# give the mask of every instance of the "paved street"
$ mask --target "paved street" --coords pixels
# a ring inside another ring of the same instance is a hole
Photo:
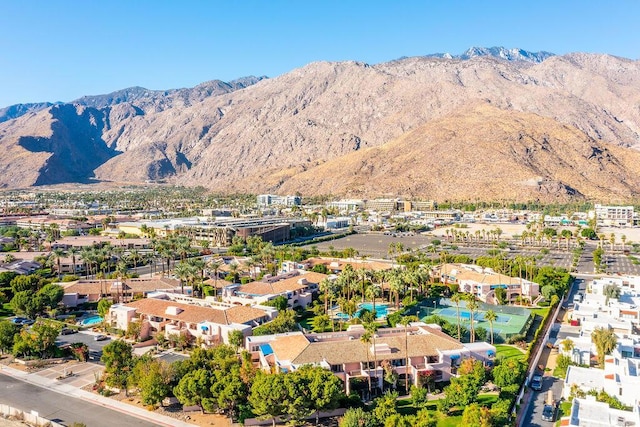
[[[9,376],[0,374],[0,402],[28,411],[35,410],[41,416],[62,424],[69,425],[79,421],[91,427],[111,427],[116,426],[120,427],[137,426],[157,426],[158,424],[133,417],[111,409],[76,398],[62,395],[56,392],[30,384]]]
[[[534,391],[534,396],[526,414],[522,425],[527,426],[549,426],[553,423],[542,420],[542,413],[545,402],[549,390],[552,390],[554,399],[558,401],[562,394],[563,380],[550,376],[544,376],[542,390],[538,392]],[[557,421],[557,412],[554,421]]]

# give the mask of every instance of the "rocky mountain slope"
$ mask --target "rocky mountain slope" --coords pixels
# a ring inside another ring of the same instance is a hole
[[[421,126],[384,145],[354,152],[301,173],[293,174],[280,189],[286,193],[303,187],[311,194],[325,193],[325,189],[339,189],[350,196],[404,194],[414,196],[427,194],[437,200],[448,200],[455,193],[457,199],[476,201],[480,193],[485,200],[550,200],[565,201],[586,195],[602,200],[626,200],[636,197],[640,182],[640,151],[627,149],[597,141],[574,128],[535,114],[502,110],[487,103],[479,103],[459,110]]]
[[[19,187],[62,182],[96,180],[123,182],[165,181],[186,185],[203,185],[217,191],[294,192],[305,194],[405,194],[446,199],[475,198],[599,198],[609,194],[628,199],[640,196],[632,162],[640,142],[640,62],[606,55],[573,54],[543,58],[544,54],[521,53],[505,60],[504,50],[467,59],[414,57],[373,65],[356,62],[316,62],[273,79],[253,78],[233,83],[209,82],[192,89],[160,91],[132,88],[106,96],[81,98],[72,104],[45,108],[0,123],[0,147],[10,155],[0,157],[0,186]],[[380,170],[379,155],[366,159],[350,154],[372,148],[389,150],[382,163],[394,173],[415,167],[434,170],[430,160],[411,149],[416,146],[442,157],[446,151],[449,164],[465,164],[475,159],[471,145],[447,151],[447,147],[462,143],[449,134],[462,135],[491,161],[485,165],[492,177],[492,185],[477,186],[478,173],[469,168],[458,168],[450,186],[431,174],[419,174],[417,169],[395,184],[394,177],[370,172]],[[554,152],[555,156],[499,156],[489,150],[523,150],[514,134],[528,141],[548,141],[539,150]],[[367,181],[343,175],[354,163],[366,162],[367,168],[356,168]],[[581,167],[598,167],[598,179]],[[345,170],[332,169],[337,164],[344,164]],[[414,131],[429,135],[422,140]],[[589,158],[593,146],[599,153]],[[471,117],[484,117],[479,123]],[[449,131],[437,131],[437,125]]]

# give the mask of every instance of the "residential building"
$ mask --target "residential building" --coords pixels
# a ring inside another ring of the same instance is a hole
[[[81,304],[89,302],[96,302],[103,298],[108,298],[115,302],[124,302],[133,300],[135,298],[145,297],[149,294],[160,290],[177,291],[181,291],[180,280],[161,277],[153,278],[130,278],[114,280],[81,280],[65,283],[57,283],[64,288],[64,295],[61,303],[66,307],[76,307]]]
[[[344,382],[345,392],[349,394],[368,382],[369,377],[375,388],[381,388],[385,370],[394,370],[399,376],[401,382],[406,374],[411,385],[421,385],[428,381],[440,382],[449,381],[465,358],[474,358],[491,366],[496,348],[486,343],[477,346],[463,344],[442,332],[438,326],[415,322],[405,329],[404,327],[379,329],[369,343],[360,340],[365,332],[363,325],[352,325],[346,332],[318,333],[306,334],[299,332],[262,336],[253,336],[246,339],[246,347],[254,356],[262,369],[269,371],[287,372],[294,371],[305,365],[320,366],[332,372]]]
[[[640,411],[637,404],[633,405],[632,411],[624,411],[612,408],[606,403],[596,401],[594,396],[588,396],[585,398],[574,398],[571,405],[570,416],[562,419],[560,425],[572,427],[615,427],[640,426]]]
[[[222,343],[229,344],[229,332],[236,330],[241,331],[245,337],[251,334],[252,328],[273,319],[277,314],[277,310],[271,307],[253,307],[216,303],[182,297],[187,303],[181,302],[174,299],[175,295],[159,292],[142,299],[125,304],[116,304],[111,307],[107,320],[112,326],[122,330],[127,330],[131,322],[141,322],[141,339],[162,334],[168,339],[171,335],[186,335],[189,342],[200,343],[204,346],[210,346]]]
[[[472,294],[482,301],[489,303],[497,303],[495,296],[495,289],[500,288],[504,288],[507,292],[507,298],[510,302],[514,302],[519,297],[524,297],[533,300],[539,295],[539,284],[522,278],[516,278],[498,273],[489,268],[484,268],[478,265],[462,264],[443,264],[435,269],[433,273],[439,277],[442,283],[447,283],[458,284],[460,291]]]
[[[268,275],[264,277],[259,281],[251,282],[243,285],[236,284],[225,287],[222,294],[222,300],[229,303],[248,305],[262,304],[279,296],[283,296],[287,297],[289,307],[305,307],[311,304],[313,297],[313,292],[317,293],[319,283],[329,276],[324,274],[312,272],[305,272],[302,275],[300,271],[295,270],[291,272],[272,277]]]

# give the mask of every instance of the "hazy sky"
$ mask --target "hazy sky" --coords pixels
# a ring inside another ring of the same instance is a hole
[[[105,93],[132,86],[160,89],[187,87],[212,79],[230,80],[247,75],[277,76],[313,61],[357,60],[373,64],[398,58],[438,52],[460,53],[472,46],[492,46],[517,47],[533,51],[545,50],[559,54],[579,51],[611,54],[634,59],[640,58],[640,0],[622,0],[608,2],[603,0],[469,1],[442,0],[438,1],[274,0],[198,1],[144,0],[4,0],[0,5],[0,107],[16,103],[46,101],[70,101],[84,95]]]

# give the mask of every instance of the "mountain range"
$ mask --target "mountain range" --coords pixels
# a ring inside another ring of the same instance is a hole
[[[215,80],[191,88],[156,91],[135,87],[100,96],[86,96],[69,103],[24,104],[0,109],[0,148],[5,154],[0,157],[0,187],[17,188],[75,182],[141,183],[159,181],[182,185],[201,185],[218,192],[329,194],[348,197],[408,196],[441,200],[571,200],[632,201],[640,196],[640,62],[608,55],[576,53],[564,55],[499,48],[472,48],[460,55],[438,54],[406,58],[374,65],[353,61],[312,63],[274,78],[249,77],[226,83]]]

